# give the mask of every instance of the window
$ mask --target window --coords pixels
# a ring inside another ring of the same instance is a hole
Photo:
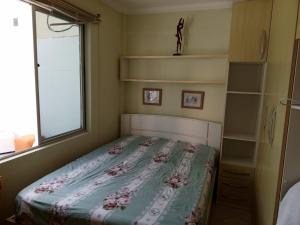
[[[59,26],[51,26],[51,24],[68,23],[69,21],[63,20],[53,16],[50,16],[42,12],[35,11],[36,31],[36,43],[38,70],[38,84],[39,108],[40,130],[40,141],[51,139],[64,134],[82,129],[84,127],[83,114],[83,78],[81,58],[82,48],[81,42],[82,38],[82,27],[77,25]]]
[[[3,0],[6,7],[0,8],[0,23],[2,31],[5,35],[0,35],[0,60],[1,64],[0,75],[0,159],[12,153],[19,152],[74,133],[83,131],[85,127],[85,112],[83,38],[83,25],[74,24],[71,19],[64,15],[54,14],[49,15],[45,10],[17,0]]]

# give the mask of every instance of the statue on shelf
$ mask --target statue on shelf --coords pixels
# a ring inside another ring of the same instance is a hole
[[[180,19],[177,26],[177,32],[175,36],[177,39],[177,46],[176,53],[172,55],[177,56],[178,56],[182,54],[182,48],[183,38],[182,31],[184,27],[184,20],[185,19],[181,18]]]

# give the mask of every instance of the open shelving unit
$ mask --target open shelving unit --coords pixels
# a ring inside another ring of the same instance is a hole
[[[175,56],[169,55],[161,56],[122,56],[120,59],[120,80],[124,82],[154,83],[181,84],[202,85],[215,86],[226,85],[226,80],[224,75],[224,71],[227,71],[228,65],[227,59],[229,55],[223,54],[200,54],[196,55],[189,55]],[[198,74],[200,70],[202,74]]]
[[[264,63],[230,63],[229,71],[225,117],[222,156],[222,162],[228,163],[233,165],[244,166],[251,168],[255,168],[256,160],[256,154],[258,146],[259,130],[259,125],[261,118],[262,98],[264,83],[264,75],[265,67]]]

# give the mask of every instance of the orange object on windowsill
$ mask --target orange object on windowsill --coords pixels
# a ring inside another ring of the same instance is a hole
[[[32,147],[35,140],[35,135],[25,135],[23,136],[15,137],[15,141],[14,139],[15,145],[15,151],[18,152],[28,149]]]

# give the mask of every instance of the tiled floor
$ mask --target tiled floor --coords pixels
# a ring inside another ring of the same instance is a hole
[[[217,204],[218,205],[213,205],[211,214],[210,219],[210,225],[251,225],[251,215],[249,211],[231,207],[227,205]]]

